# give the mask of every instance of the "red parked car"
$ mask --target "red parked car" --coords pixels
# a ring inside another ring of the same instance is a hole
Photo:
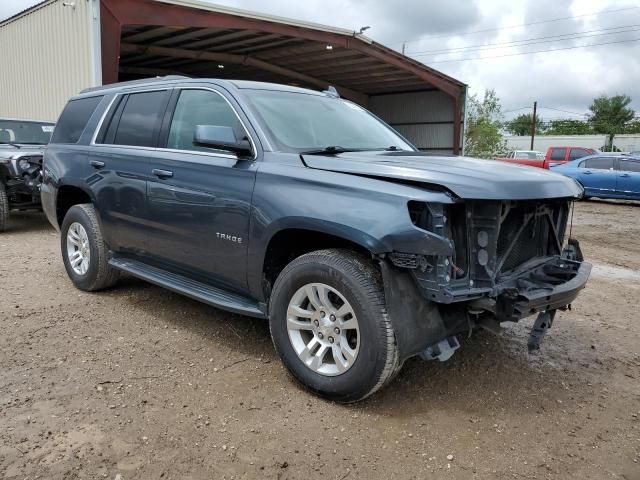
[[[540,168],[549,169],[550,165],[556,165],[597,153],[599,152],[594,149],[584,147],[564,146],[553,146],[548,148],[545,157],[542,159],[524,158],[512,158],[504,157],[496,158],[496,160],[512,163],[516,163]]]

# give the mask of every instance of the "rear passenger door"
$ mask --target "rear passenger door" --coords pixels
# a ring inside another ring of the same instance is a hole
[[[255,158],[240,158],[234,153],[193,145],[194,132],[197,125],[229,126],[233,128],[237,138],[248,137],[255,150],[256,146],[238,107],[226,92],[208,87],[188,87],[174,90],[163,125],[158,154],[151,160],[150,171],[154,173],[148,183],[149,240],[153,256],[168,268],[206,282],[241,291],[246,291],[247,249],[251,201],[257,168]]]
[[[147,240],[149,227],[146,200],[146,186],[150,170],[149,157],[153,155],[157,145],[161,123],[170,95],[170,89],[165,89],[124,93],[116,95],[97,133],[90,151],[89,161],[94,173],[91,183],[97,199],[97,204],[106,241],[112,250],[140,255],[145,255],[148,247]]]
[[[640,159],[630,158],[619,158],[619,167],[617,183],[617,190],[619,195],[631,198],[640,198]]]

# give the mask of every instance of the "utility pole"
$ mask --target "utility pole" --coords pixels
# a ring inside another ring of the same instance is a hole
[[[402,52],[403,56],[405,54],[406,42],[403,42],[402,47]]]
[[[533,113],[531,125],[531,144],[530,149],[534,151],[534,143],[536,128],[537,103],[537,101],[534,101],[533,108]]]

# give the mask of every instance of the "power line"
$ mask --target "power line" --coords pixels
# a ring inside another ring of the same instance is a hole
[[[631,25],[608,28],[560,35],[536,37],[527,39],[481,45],[475,45],[438,50],[410,52],[406,55],[420,56],[425,55],[431,55],[447,53],[454,53],[465,50],[489,50],[499,48],[511,48],[536,44],[553,42],[559,40],[570,40],[626,33],[638,31],[639,24]],[[595,33],[597,32],[605,32],[603,33]]]
[[[585,113],[581,113],[564,110],[552,107],[545,107],[543,106],[539,108],[557,111],[560,112],[565,113],[582,116],[589,116],[589,115]]]
[[[507,110],[502,112],[503,114],[510,113],[526,109],[530,109],[532,107],[528,106],[524,106],[526,107],[522,107],[514,109]]]
[[[458,33],[450,32],[445,34],[431,35],[427,35],[415,40],[406,41],[403,43],[414,43],[422,40],[422,38],[430,38],[428,39],[458,36],[471,35],[475,34],[523,27],[556,22],[573,19],[594,16],[614,13],[631,10],[640,9],[640,6],[634,6],[611,10],[607,10],[574,16],[562,17],[538,21],[529,23],[493,28]]]
[[[450,63],[468,61],[482,60],[516,56],[550,52],[568,50],[606,45],[635,42],[640,40],[640,38],[636,38],[634,39],[624,40],[591,44],[576,46],[559,48],[516,53],[493,56],[476,57],[450,60],[434,61],[430,61],[429,64]]]

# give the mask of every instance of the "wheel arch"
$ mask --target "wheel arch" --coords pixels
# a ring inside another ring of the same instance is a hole
[[[356,251],[366,255],[371,256],[384,250],[383,244],[366,232],[325,221],[319,223],[304,221],[295,222],[287,222],[272,230],[267,240],[263,243],[264,248],[258,255],[258,264],[262,269],[259,273],[261,286],[260,291],[268,299],[271,287],[286,265],[299,256],[314,251],[329,248],[343,248]]]
[[[0,164],[0,183],[6,184],[7,181],[10,177],[10,173],[7,164],[1,163]]]
[[[94,204],[94,199],[91,192],[79,186],[71,184],[65,184],[58,186],[56,194],[56,221],[60,227],[69,209],[75,205],[87,203],[91,203]]]

